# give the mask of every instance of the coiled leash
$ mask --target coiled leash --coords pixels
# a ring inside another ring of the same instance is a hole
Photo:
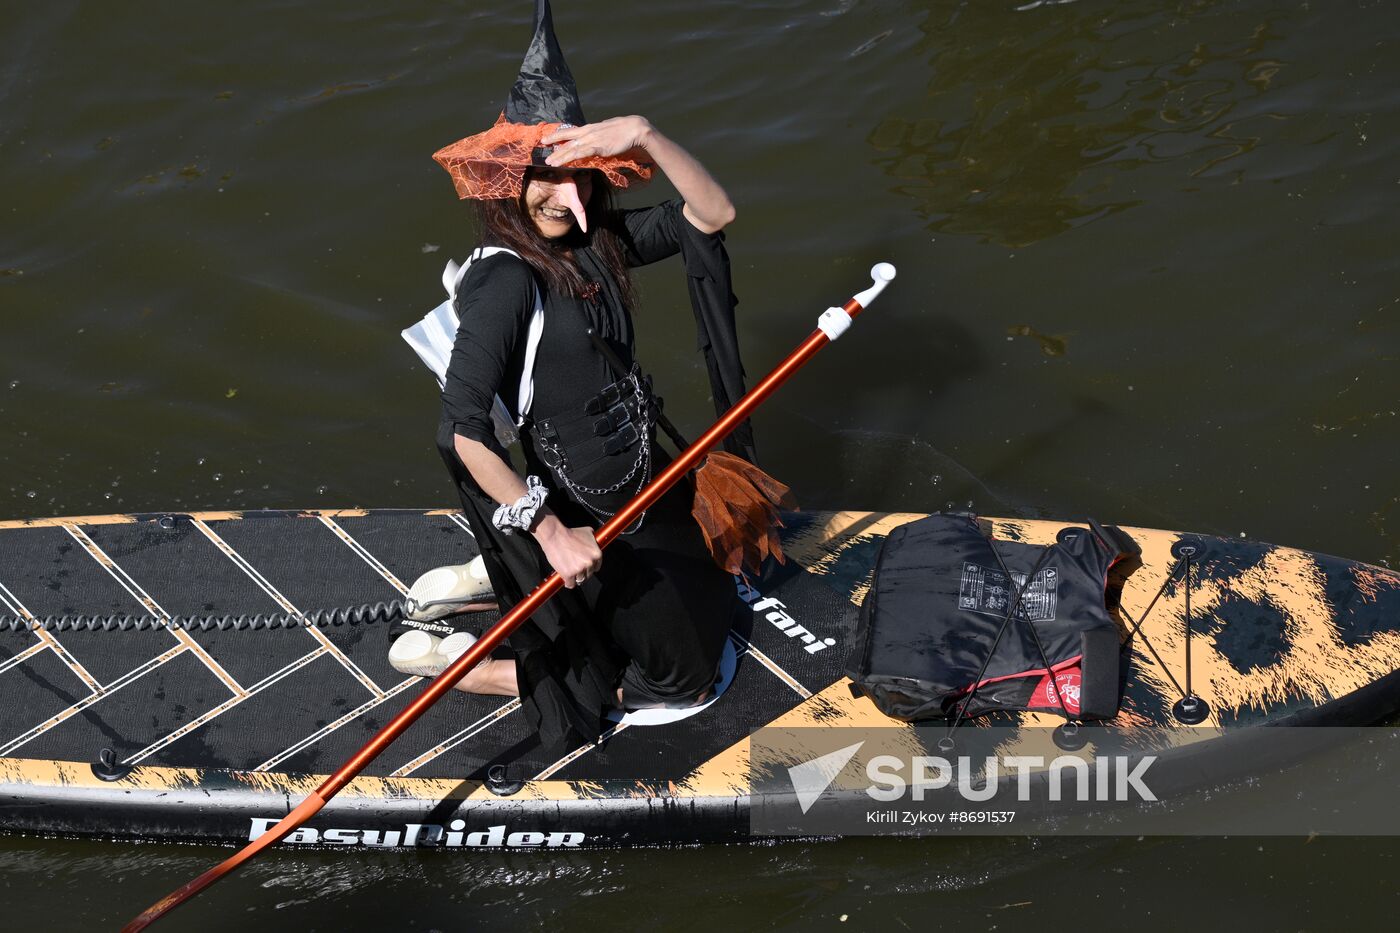
[[[397,599],[389,602],[364,603],[358,606],[316,610],[300,613],[293,612],[162,617],[149,615],[112,614],[108,615],[72,615],[33,617],[0,615],[0,631],[97,632],[133,632],[163,630],[200,631],[242,631],[325,628],[396,621],[406,617],[406,601]]]

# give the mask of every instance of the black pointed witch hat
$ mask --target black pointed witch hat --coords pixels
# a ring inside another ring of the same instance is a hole
[[[573,76],[566,62],[554,32],[552,13],[548,0],[536,0],[533,38],[520,68],[519,74],[511,91],[504,111],[507,121],[518,124],[567,123],[578,126],[586,123]]]
[[[527,168],[541,164],[549,150],[539,141],[561,124],[580,125],[586,124],[576,86],[555,34],[549,0],[536,0],[533,36],[502,114],[489,130],[460,140],[438,151],[432,156],[451,174],[459,198],[493,199],[519,197]],[[651,178],[652,165],[621,157],[590,157],[570,163],[570,167],[600,170],[615,187],[624,188]]]

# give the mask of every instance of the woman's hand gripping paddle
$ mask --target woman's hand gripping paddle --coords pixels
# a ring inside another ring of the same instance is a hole
[[[139,931],[294,831],[326,805],[336,794],[509,635],[562,587],[562,580],[557,573],[550,576],[431,683],[406,709],[391,720],[357,753],[282,820],[231,857],[157,902],[123,928],[123,933]],[[872,268],[873,285],[838,307],[829,308],[820,316],[817,329],[788,357],[753,388],[594,535],[600,548],[605,548],[705,456],[708,451],[754,411],[772,393],[828,343],[843,334],[857,315],[895,278],[896,270],[890,263],[879,263]]]

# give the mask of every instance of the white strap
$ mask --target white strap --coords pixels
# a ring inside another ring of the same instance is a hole
[[[538,348],[542,338],[544,322],[544,314],[537,288],[535,294],[535,306],[528,328],[525,356],[518,396],[518,405],[519,419],[516,424],[517,428],[522,425],[532,406],[533,400],[533,374]]]
[[[442,282],[449,297],[454,297],[461,280],[470,264],[470,259],[467,266],[461,266],[453,260],[448,260],[442,278]]]
[[[454,306],[457,291],[473,263],[499,253],[506,253],[521,258],[514,251],[503,247],[485,247],[475,250],[463,265],[449,260],[444,269],[442,283],[449,297],[416,324],[402,331],[402,337],[436,376],[440,387],[445,387],[446,374],[460,322]],[[503,401],[497,396],[493,402],[492,415],[498,438],[507,445],[516,439],[515,429],[522,425],[533,403],[533,373],[544,324],[542,297],[536,286],[533,290],[534,307],[526,334],[525,358],[517,398],[517,419],[512,419]]]

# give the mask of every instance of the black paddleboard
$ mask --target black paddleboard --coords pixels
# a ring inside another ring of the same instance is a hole
[[[824,511],[787,515],[782,541],[791,560],[739,589],[753,612],[731,636],[733,678],[716,701],[692,715],[635,714],[611,727],[602,741],[557,757],[541,750],[516,700],[453,693],[444,698],[288,843],[349,846],[540,847],[657,845],[745,839],[750,827],[749,737],[760,727],[900,726],[851,693],[841,669],[878,547],[889,530],[920,515]],[[388,625],[360,624],[244,631],[2,631],[0,645],[0,825],[11,831],[163,839],[248,840],[284,815],[415,697],[425,681],[397,673],[386,663]],[[1269,544],[1125,527],[1142,548],[1141,564],[1127,577],[1118,611],[1126,625],[1147,613],[1131,646],[1121,711],[1109,729],[1154,729],[1158,744],[1226,743],[1261,726],[1368,724],[1400,707],[1400,575],[1385,569]],[[477,550],[463,519],[453,511],[346,510],[103,516],[0,523],[0,616],[271,614],[392,601],[424,570],[471,559]],[[1184,543],[1197,547],[1191,594],[1193,689],[1211,710],[1200,725],[1185,727],[1172,714],[1184,675],[1183,583],[1164,583]],[[992,519],[997,538],[1035,543],[1052,542],[1065,523]],[[1054,715],[1025,713],[991,717],[1012,729],[1056,725]],[[470,621],[482,630],[498,617],[483,611]]]

